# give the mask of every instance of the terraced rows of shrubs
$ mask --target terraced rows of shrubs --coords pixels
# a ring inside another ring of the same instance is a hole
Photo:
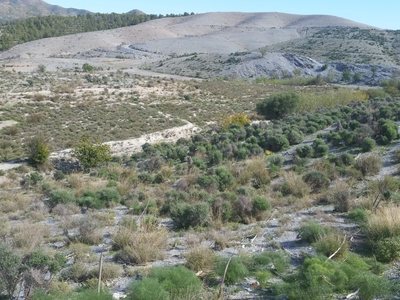
[[[52,214],[62,215],[68,211],[86,212],[77,223],[65,222],[64,229],[68,237],[68,250],[75,254],[75,262],[68,266],[58,257],[44,254],[33,263],[29,258],[34,254],[26,249],[24,257],[13,254],[5,247],[0,254],[14,263],[1,266],[0,283],[10,288],[5,291],[11,296],[16,285],[8,284],[3,272],[9,267],[19,279],[26,267],[42,271],[54,270],[60,281],[75,282],[89,288],[83,292],[89,300],[95,284],[96,270],[83,267],[92,260],[89,246],[98,245],[103,239],[98,227],[100,222],[110,226],[114,221],[114,216],[97,214],[99,210],[124,205],[130,212],[119,224],[117,232],[112,234],[112,259],[116,264],[105,266],[105,276],[109,279],[117,278],[123,271],[118,265],[131,266],[162,259],[167,245],[168,230],[160,228],[159,217],[171,217],[175,231],[193,229],[199,232],[212,228],[233,227],[240,223],[247,224],[266,219],[274,208],[293,207],[305,207],[320,203],[332,203],[337,212],[359,225],[359,230],[364,236],[359,247],[351,242],[350,233],[316,223],[305,223],[298,231],[301,242],[311,244],[316,255],[305,255],[296,269],[292,267],[289,255],[270,246],[266,251],[252,255],[240,255],[230,258],[217,255],[217,251],[227,246],[227,241],[215,239],[214,248],[195,247],[186,254],[186,266],[155,268],[132,284],[128,299],[210,299],[218,296],[222,278],[227,286],[239,284],[248,276],[256,278],[258,283],[257,292],[262,296],[280,295],[292,299],[323,299],[335,295],[345,295],[356,292],[361,299],[388,298],[399,292],[399,285],[382,275],[392,262],[400,258],[400,209],[398,205],[400,182],[397,177],[372,178],[381,170],[382,160],[373,150],[383,150],[399,138],[396,123],[400,118],[400,104],[397,99],[388,98],[372,100],[301,115],[293,114],[294,110],[274,112],[272,123],[249,124],[248,120],[241,118],[229,118],[230,123],[172,144],[144,145],[141,153],[107,163],[88,165],[83,173],[66,174],[59,170],[43,177],[39,172],[30,172],[21,183],[24,191],[38,194]],[[62,293],[62,287],[37,288],[33,299],[81,299],[81,293]],[[13,247],[17,247],[18,233],[14,233]],[[299,145],[292,154],[287,152],[290,147]],[[78,227],[78,232],[73,235],[68,230]],[[313,141],[303,143],[306,138]],[[106,293],[104,299],[112,297]]]

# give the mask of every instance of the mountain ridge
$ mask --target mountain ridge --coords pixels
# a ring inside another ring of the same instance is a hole
[[[54,15],[67,16],[71,16],[82,15],[92,13],[86,10],[73,8],[66,8],[56,5],[49,4],[41,0],[0,0],[0,21],[4,22],[9,21],[31,17],[40,16]]]

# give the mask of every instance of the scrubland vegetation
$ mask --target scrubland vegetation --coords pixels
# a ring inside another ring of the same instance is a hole
[[[399,294],[400,221],[399,195],[400,181],[398,177],[400,104],[397,97],[399,86],[395,82],[385,83],[384,89],[360,91],[326,86],[293,86],[291,93],[281,93],[282,87],[264,82],[230,81],[220,80],[182,83],[133,77],[119,73],[111,76],[89,75],[79,70],[76,74],[77,85],[72,89],[39,94],[46,76],[59,85],[58,79],[45,72],[32,79],[34,94],[29,98],[23,86],[17,87],[18,105],[8,102],[1,109],[3,121],[12,119],[20,123],[1,129],[1,156],[2,161],[29,156],[29,164],[0,174],[0,217],[3,225],[0,229],[0,289],[6,299],[24,293],[28,299],[111,299],[113,293],[122,290],[128,299],[226,299],[230,297],[281,297],[285,299],[335,299],[353,294],[360,299],[392,299]],[[182,119],[201,125],[204,131],[171,144],[144,144],[141,152],[112,158],[109,148],[99,142],[136,136],[149,131],[181,124]],[[65,164],[56,164],[48,157],[51,149],[59,150],[68,145],[73,149],[74,169]],[[101,294],[97,294],[100,252],[104,260],[100,285]],[[40,130],[47,135],[31,138],[35,130]],[[160,84],[165,94],[157,92]],[[141,93],[131,93],[136,86]],[[93,77],[101,83],[92,84]]]

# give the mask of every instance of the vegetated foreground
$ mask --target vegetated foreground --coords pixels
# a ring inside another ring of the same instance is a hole
[[[400,221],[398,165],[400,161],[398,123],[400,119],[399,85],[397,81],[387,82],[384,89],[362,91],[323,86],[291,86],[292,92],[280,93],[289,86],[267,81],[222,81],[182,82],[133,76],[126,73],[93,72],[89,64],[74,73],[41,71],[31,75],[4,73],[9,79],[2,82],[1,133],[1,160],[28,157],[31,165],[0,173],[0,237],[0,289],[5,298],[44,299],[108,299],[125,296],[129,299],[280,299],[335,299],[343,297],[365,299],[393,299],[399,296]],[[204,131],[174,143],[144,144],[141,152],[111,158],[109,147],[101,142],[129,138],[170,127],[183,125],[186,120],[200,126]],[[48,160],[51,151],[67,148],[73,148],[74,160],[61,163]]]

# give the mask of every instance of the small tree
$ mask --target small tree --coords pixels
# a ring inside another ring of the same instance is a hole
[[[111,151],[109,146],[98,142],[93,142],[87,137],[83,137],[78,144],[74,150],[73,155],[77,158],[84,169],[89,169],[100,165],[110,161],[111,159]]]
[[[276,94],[266,98],[266,99],[259,103],[258,103],[256,108],[258,113],[262,115],[268,119],[278,119],[283,117],[295,111],[298,105],[299,101],[299,96],[294,93],[279,93],[281,94]]]
[[[29,160],[32,165],[37,166],[42,165],[47,162],[48,159],[50,154],[50,148],[45,138],[41,136],[36,136],[38,137],[34,137],[29,143],[28,146],[29,156]]]

